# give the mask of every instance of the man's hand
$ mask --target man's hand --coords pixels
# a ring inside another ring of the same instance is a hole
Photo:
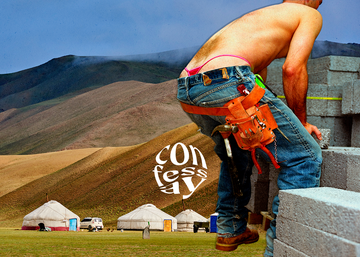
[[[322,140],[322,136],[320,131],[319,130],[316,126],[312,125],[311,124],[306,122],[306,124],[304,126],[307,131],[311,134],[314,133],[319,140]]]

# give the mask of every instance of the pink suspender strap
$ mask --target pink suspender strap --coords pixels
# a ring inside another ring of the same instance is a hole
[[[189,77],[190,76],[197,74],[202,68],[204,66],[209,62],[214,59],[220,57],[227,56],[239,58],[243,60],[248,63],[250,67],[251,67],[251,66],[250,62],[246,59],[240,56],[234,55],[225,54],[223,55],[219,55],[212,58],[207,61],[202,65],[193,69],[189,70],[190,69],[185,68],[185,71],[187,71]]]

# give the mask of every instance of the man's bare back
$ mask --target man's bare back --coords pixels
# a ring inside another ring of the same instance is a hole
[[[249,13],[232,22],[213,35],[201,48],[189,63],[186,68],[190,70],[202,65],[207,61],[216,56],[221,55],[235,55],[240,56],[249,61],[253,72],[261,75],[266,81],[267,67],[274,59],[286,57],[283,67],[283,85],[287,103],[289,107],[295,114],[311,135],[311,133],[315,133],[319,140],[321,140],[321,134],[317,127],[306,122],[306,97],[308,85],[307,62],[316,38],[321,31],[322,23],[322,15],[316,10],[323,0],[284,0],[283,3],[263,8]],[[249,65],[247,62],[239,58],[227,56],[222,56],[224,57],[216,58],[202,67],[200,72],[204,72],[215,69],[232,66]],[[184,77],[188,76],[187,70],[183,70],[179,77]]]
[[[247,59],[251,64],[254,73],[259,73],[271,63],[274,59],[286,57],[289,51],[290,43],[296,30],[304,28],[304,31],[299,31],[301,38],[302,44],[308,44],[310,48],[303,52],[293,53],[299,58],[305,60],[309,57],[312,46],[321,28],[322,20],[320,13],[313,8],[307,6],[294,3],[283,3],[254,11],[243,16],[234,21],[223,28],[211,37],[203,46],[186,67],[191,69],[201,65],[211,58],[223,54],[228,54],[241,56]],[[246,62],[235,57],[222,57],[213,60],[204,66],[201,70],[201,72],[228,66],[241,65],[248,65]],[[187,76],[186,71],[182,71],[180,78]]]

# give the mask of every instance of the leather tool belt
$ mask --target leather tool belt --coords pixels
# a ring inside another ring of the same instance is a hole
[[[257,169],[259,174],[262,174],[261,169],[256,159],[255,150],[258,148],[262,149],[270,158],[276,169],[280,167],[272,154],[265,146],[271,143],[275,140],[275,135],[273,132],[278,126],[267,104],[259,106],[258,102],[265,95],[265,90],[256,84],[251,92],[247,95],[236,98],[228,102],[223,107],[202,107],[186,104],[181,102],[181,106],[185,112],[195,114],[215,116],[225,116],[226,124],[217,126],[212,133],[220,132],[224,139],[228,138],[232,133],[240,149],[252,151],[251,152],[252,159]]]

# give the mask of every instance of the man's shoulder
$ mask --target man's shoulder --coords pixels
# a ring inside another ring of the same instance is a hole
[[[278,6],[288,12],[295,13],[297,13],[307,15],[313,15],[317,16],[319,15],[321,16],[320,12],[314,8],[302,4],[292,3],[281,3],[283,4],[279,4]]]
[[[297,20],[300,22],[315,21],[313,22],[319,21],[321,24],[322,20],[322,17],[319,11],[311,7],[305,5],[293,3],[284,3],[274,6],[276,11],[274,12],[279,12],[278,18],[283,19],[293,20]]]

